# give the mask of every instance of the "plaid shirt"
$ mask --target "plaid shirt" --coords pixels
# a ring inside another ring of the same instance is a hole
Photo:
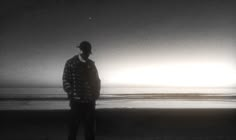
[[[68,98],[71,100],[78,100],[82,102],[90,101],[94,101],[99,98],[100,92],[100,80],[98,74],[97,69],[93,61],[89,59],[87,62],[81,62],[78,57],[78,55],[75,55],[75,56],[68,60],[67,61],[64,68],[63,77],[63,85],[64,91],[68,94]]]

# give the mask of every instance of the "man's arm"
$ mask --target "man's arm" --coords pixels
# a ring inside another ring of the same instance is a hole
[[[72,84],[71,80],[72,82],[71,71],[71,67],[68,61],[67,61],[64,67],[63,76],[62,78],[63,82],[63,88],[64,90],[67,94],[69,99],[71,99],[72,95],[72,87],[71,82]]]
[[[101,83],[99,76],[98,71],[94,63],[94,71],[93,69],[94,73],[94,83],[95,95],[95,99],[98,99],[100,95]]]

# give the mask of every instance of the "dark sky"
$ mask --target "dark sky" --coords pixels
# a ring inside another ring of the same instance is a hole
[[[75,46],[84,40],[90,41],[93,46],[93,55],[90,57],[96,62],[102,82],[103,86],[121,84],[143,84],[141,83],[129,82],[124,78],[142,77],[147,81],[144,75],[148,72],[152,73],[161,72],[158,68],[165,67],[164,71],[175,68],[183,73],[171,72],[161,73],[163,79],[168,79],[163,84],[159,81],[151,80],[158,85],[164,85],[169,86],[176,85],[168,75],[175,79],[175,75],[187,73],[182,70],[192,66],[193,68],[198,67],[200,72],[206,69],[204,75],[210,75],[206,73],[222,67],[222,70],[217,72],[208,79],[221,75],[228,83],[222,85],[222,86],[235,84],[236,78],[235,74],[236,70],[235,21],[236,12],[235,8],[236,4],[233,0],[130,0],[82,0],[78,1],[72,0],[6,0],[0,2],[0,63],[1,67],[0,72],[0,87],[42,87],[61,86],[61,81],[62,73],[65,61],[77,53]],[[192,71],[186,75],[195,75],[196,71]],[[203,77],[199,82],[207,80]],[[222,74],[227,73],[226,79]],[[131,72],[132,77],[127,77]],[[196,81],[193,76],[191,81]],[[214,79],[214,81],[221,80],[222,79]],[[232,78],[227,80],[227,76]],[[191,85],[199,85],[194,83]],[[211,86],[215,84],[207,84]]]

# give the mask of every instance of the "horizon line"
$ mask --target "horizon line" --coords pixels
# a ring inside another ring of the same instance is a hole
[[[148,86],[132,85],[104,85],[106,86],[101,86],[101,88],[236,88],[236,86]],[[63,86],[1,86],[0,84],[0,88],[63,88]]]

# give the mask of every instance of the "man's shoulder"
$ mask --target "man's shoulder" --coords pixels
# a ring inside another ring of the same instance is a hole
[[[96,63],[93,61],[94,60],[88,59],[88,62],[92,64]]]
[[[97,67],[95,65],[95,62],[93,60],[89,59],[88,60],[88,64],[93,67]]]
[[[66,62],[67,63],[71,63],[75,61],[76,61],[77,57],[77,55],[72,56],[74,57],[69,58]]]

